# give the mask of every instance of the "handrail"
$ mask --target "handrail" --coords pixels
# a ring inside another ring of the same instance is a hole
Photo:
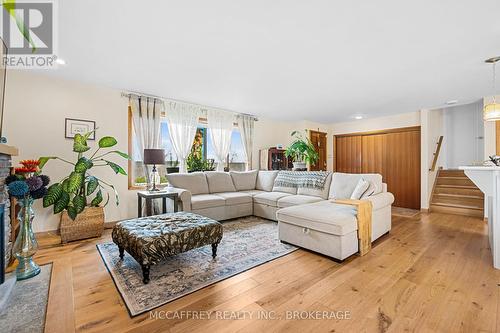
[[[431,171],[435,171],[436,166],[437,162],[440,152],[443,140],[443,136],[440,136],[438,140],[436,150],[433,154],[434,156],[432,164],[432,167],[428,170]]]

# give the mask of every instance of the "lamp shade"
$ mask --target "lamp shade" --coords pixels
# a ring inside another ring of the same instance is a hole
[[[483,110],[483,114],[485,122],[486,121],[496,121],[500,120],[500,104],[498,103],[493,102],[486,105],[485,106]]]
[[[151,164],[158,165],[165,164],[165,153],[164,149],[144,149],[144,164]]]

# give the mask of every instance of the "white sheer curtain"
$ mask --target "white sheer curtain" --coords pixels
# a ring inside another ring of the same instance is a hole
[[[132,98],[128,101],[132,112],[132,117],[135,145],[139,149],[133,156],[134,160],[138,160],[142,161],[144,157],[144,149],[159,148],[160,138],[160,123],[161,109],[162,102],[157,99],[145,97],[141,97],[137,98]],[[144,166],[145,170],[145,175],[149,178],[146,166]]]
[[[173,148],[179,160],[180,164],[179,171],[182,173],[187,172],[186,160],[190,153],[194,138],[195,138],[199,117],[201,112],[199,106],[192,105],[184,103],[171,101],[165,101],[165,108],[166,116],[168,123],[169,133]]]
[[[223,171],[225,162],[230,149],[232,131],[235,118],[234,114],[229,112],[215,109],[207,109],[207,123],[210,130],[210,138],[212,142],[217,161],[217,171]]]
[[[245,115],[238,115],[238,126],[240,133],[245,154],[246,158],[246,170],[251,170],[252,166],[253,138],[254,140],[254,127],[255,119],[253,116]]]

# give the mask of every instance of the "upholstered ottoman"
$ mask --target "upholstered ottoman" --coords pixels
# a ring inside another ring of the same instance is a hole
[[[128,220],[117,223],[113,229],[112,234],[113,242],[118,246],[121,258],[123,258],[125,250],[141,265],[143,274],[143,281],[146,285],[149,281],[149,274],[150,266],[160,262],[167,257],[207,245],[212,245],[212,257],[216,257],[217,247],[223,236],[223,228],[220,223],[212,219],[195,214],[186,212],[172,213]]]

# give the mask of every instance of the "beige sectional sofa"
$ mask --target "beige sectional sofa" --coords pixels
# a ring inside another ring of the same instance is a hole
[[[381,175],[375,174],[358,174],[328,173],[323,189],[318,189],[274,186],[279,171],[253,171],[246,172],[199,172],[184,174],[171,174],[167,175],[171,191],[179,192],[180,208],[185,211],[189,211],[218,220],[223,220],[252,215],[278,221],[280,240],[330,256],[339,260],[343,260],[358,251],[356,211],[354,207],[332,203],[331,199],[349,199],[361,177],[370,182],[370,194],[361,199],[370,200],[373,205],[372,228],[372,241],[391,230],[391,208],[394,198],[383,183]]]

